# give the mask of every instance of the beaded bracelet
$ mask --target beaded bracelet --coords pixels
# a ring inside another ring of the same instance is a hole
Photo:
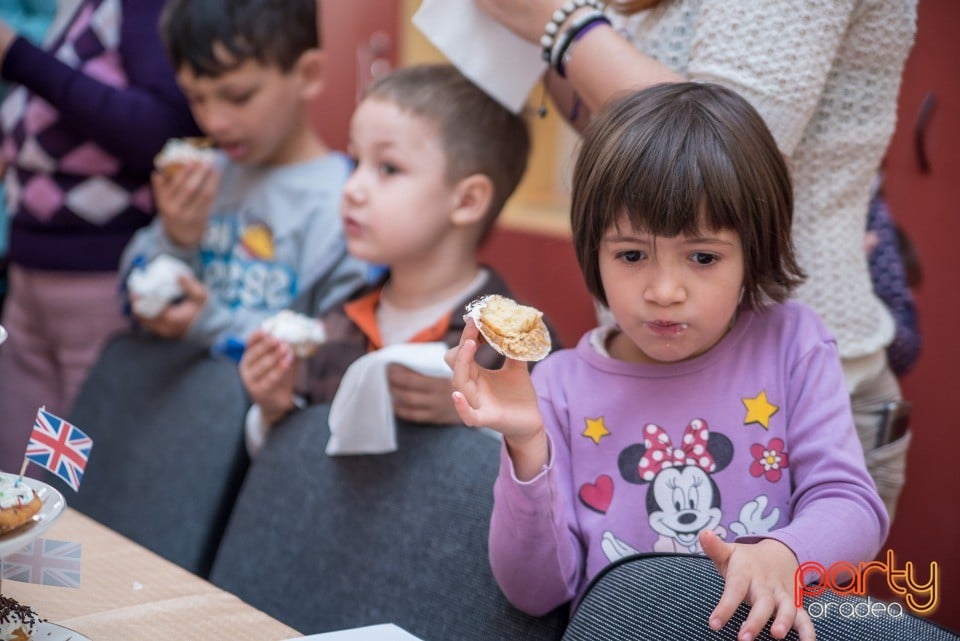
[[[542,49],[542,57],[545,62],[550,63],[556,37],[562,26],[570,16],[574,12],[581,8],[589,6],[599,11],[603,11],[604,7],[603,3],[599,0],[567,0],[560,8],[556,9],[552,15],[551,20],[545,25],[544,33],[541,37],[540,42]]]
[[[571,45],[578,40],[594,27],[600,24],[611,24],[611,20],[598,10],[583,16],[572,24],[560,37],[551,53],[551,65],[560,77],[565,77],[565,65]]]

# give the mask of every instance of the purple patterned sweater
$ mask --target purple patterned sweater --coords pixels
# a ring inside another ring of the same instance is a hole
[[[69,25],[43,50],[21,37],[13,42],[0,69],[3,78],[19,85],[8,97],[0,111],[3,134],[3,156],[10,166],[6,179],[11,218],[10,261],[30,269],[105,272],[116,270],[122,250],[136,230],[148,223],[154,209],[148,183],[153,157],[169,137],[197,134],[197,129],[162,48],[157,23],[164,0],[79,0]]]

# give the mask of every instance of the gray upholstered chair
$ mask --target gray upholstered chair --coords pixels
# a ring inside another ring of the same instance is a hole
[[[639,554],[619,560],[606,568],[594,579],[572,616],[562,641],[641,641],[679,639],[707,639],[719,641],[736,641],[739,628],[749,612],[747,605],[741,605],[721,632],[712,632],[707,626],[707,621],[722,592],[723,581],[710,560],[702,556],[665,554]],[[866,598],[826,592],[819,596],[806,599],[805,604],[813,619],[818,641],[958,641],[957,635],[931,622],[911,615],[904,608],[902,616],[897,616],[898,610],[887,610],[895,616],[856,616],[857,612],[867,613]],[[756,641],[775,641],[766,627]],[[794,630],[785,638],[795,641],[799,638]]]
[[[234,361],[210,357],[206,349],[175,341],[168,341],[137,334],[117,336],[105,348],[82,389],[69,418],[95,440],[79,493],[68,498],[68,504],[196,574],[206,576],[248,462],[243,445],[243,420],[248,404]]]
[[[556,640],[561,636],[565,615],[559,611],[541,620],[524,615],[508,604],[495,584],[488,564],[487,541],[493,482],[498,470],[500,442],[487,434],[466,428],[401,424],[398,429],[398,452],[384,455],[329,457],[323,452],[329,435],[326,406],[313,406],[280,423],[249,470],[210,575],[213,582],[306,634],[391,622],[427,641],[462,641],[508,639],[513,641]]]

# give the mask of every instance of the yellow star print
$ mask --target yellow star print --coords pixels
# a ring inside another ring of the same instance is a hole
[[[769,429],[770,418],[779,410],[779,407],[769,402],[764,389],[756,397],[750,398],[741,398],[747,410],[746,416],[744,420],[744,424],[758,423],[766,429]]]
[[[610,434],[609,430],[605,427],[603,417],[594,419],[586,418],[586,428],[582,435],[592,439],[598,445],[601,438]]]

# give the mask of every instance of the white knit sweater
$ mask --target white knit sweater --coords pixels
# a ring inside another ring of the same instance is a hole
[[[894,329],[890,314],[873,292],[863,243],[871,183],[894,130],[897,98],[903,67],[915,35],[916,0],[665,0],[656,8],[614,22],[638,48],[690,79],[720,83],[741,93],[762,114],[790,165],[795,193],[794,239],[799,262],[809,277],[795,295],[818,311],[837,340],[842,358],[849,359],[876,353],[891,341]]]

